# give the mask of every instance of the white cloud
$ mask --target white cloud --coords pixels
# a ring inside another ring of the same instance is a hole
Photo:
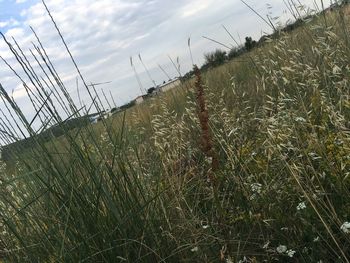
[[[20,24],[16,19],[12,18],[8,19],[10,20],[0,21],[0,30],[1,28],[10,27],[14,27],[19,25]]]
[[[8,37],[13,37],[18,39],[22,39],[23,38],[25,34],[25,30],[24,29],[20,27],[18,27],[10,29],[4,34]]]
[[[0,21],[0,28],[2,28],[6,27],[9,23],[8,21]]]
[[[187,18],[185,17],[190,17],[200,13],[204,10],[208,8],[213,1],[209,0],[196,0],[198,1],[193,1],[191,2],[182,9],[182,17]]]

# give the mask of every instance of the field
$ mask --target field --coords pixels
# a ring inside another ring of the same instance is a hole
[[[11,163],[1,163],[0,211],[2,220],[0,232],[1,255],[6,262],[261,262],[350,262],[350,42],[348,10],[344,7],[326,14],[320,13],[292,32],[282,33],[275,39],[269,39],[262,45],[220,66],[204,71],[195,70],[195,76],[175,89],[100,122],[69,131],[59,138],[44,143],[33,131],[21,111],[2,87],[1,94],[13,115],[18,117],[35,142],[29,150],[18,149]],[[32,99],[34,103],[44,102],[45,113],[64,127],[65,123],[43,92]],[[81,114],[68,97],[62,100],[71,114]],[[91,98],[95,108],[102,110],[99,100]],[[59,82],[53,72],[51,78]]]

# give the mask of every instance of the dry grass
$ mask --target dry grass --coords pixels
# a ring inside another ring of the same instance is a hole
[[[103,123],[86,127],[77,133],[73,141],[70,133],[48,145],[39,145],[24,159],[20,159],[13,174],[9,175],[4,164],[2,170],[1,213],[3,217],[2,242],[7,258],[14,262],[226,262],[348,262],[350,257],[350,194],[350,137],[349,128],[350,110],[348,25],[338,13],[331,13],[327,28],[320,19],[242,56],[236,60],[202,74],[197,73],[196,83],[187,82],[181,88],[128,110]],[[53,149],[65,149],[65,154],[52,156]]]

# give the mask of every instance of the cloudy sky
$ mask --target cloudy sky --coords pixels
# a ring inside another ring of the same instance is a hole
[[[203,61],[203,54],[220,46],[201,37],[204,36],[213,38],[230,46],[235,44],[221,26],[225,25],[238,40],[248,35],[256,39],[272,31],[239,0],[75,0],[45,0],[83,74],[88,83],[112,82],[98,87],[98,91],[103,89],[107,95],[111,93],[116,103],[120,105],[131,100],[141,93],[129,60],[132,55],[144,89],[150,88],[152,84],[138,58],[139,53],[156,83],[162,83],[167,78],[157,65],[161,65],[172,78],[177,74],[168,57],[179,58],[182,73],[186,73],[191,67],[190,57],[187,45],[188,36],[191,40],[194,62],[200,65]],[[75,81],[77,74],[40,0],[0,0],[0,30],[9,39],[14,36],[27,55],[35,39],[30,31],[29,26],[33,27],[36,31],[73,98],[77,101],[77,91]],[[7,67],[1,62],[0,67],[0,82],[15,98],[29,115],[33,112],[27,101],[25,90]],[[290,18],[283,0],[245,0],[257,11],[264,16],[268,14],[272,17],[279,17],[274,23],[283,22]],[[19,69],[4,42],[0,40],[0,55],[10,62],[14,68]],[[300,0],[309,7],[314,8],[314,2],[320,5],[320,0]],[[81,95],[84,102],[89,99],[81,87]]]

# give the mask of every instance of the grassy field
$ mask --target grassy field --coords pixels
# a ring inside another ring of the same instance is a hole
[[[347,9],[343,8],[315,19],[289,34],[285,34],[223,65],[201,73],[177,89],[145,102],[102,122],[82,127],[50,142],[42,142],[37,138],[32,148],[23,155],[18,152],[16,162],[11,165],[2,163],[0,200],[1,226],[1,256],[8,262],[289,262],[350,262],[350,256],[350,39]],[[2,95],[13,114],[17,114],[27,132],[36,138],[21,111],[2,89]],[[62,118],[48,102],[44,107],[48,115],[62,124]],[[67,98],[66,105],[77,115],[76,107]],[[95,106],[99,108],[98,100],[94,100]]]

